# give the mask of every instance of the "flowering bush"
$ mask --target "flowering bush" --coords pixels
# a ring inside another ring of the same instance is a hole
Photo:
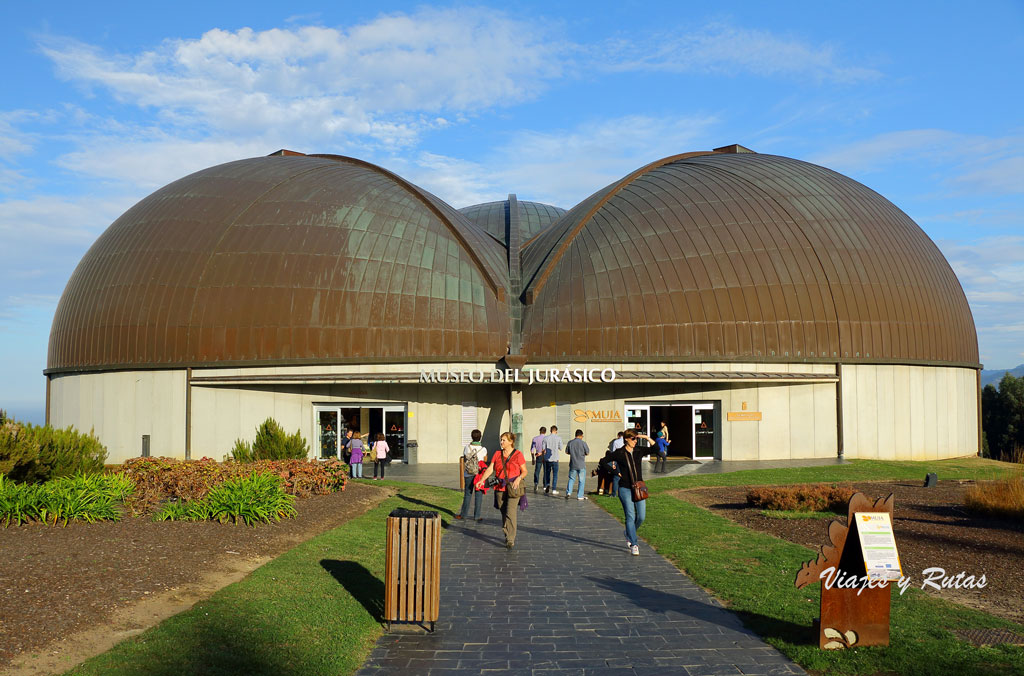
[[[774,486],[752,487],[747,494],[747,504],[769,510],[792,511],[830,511],[845,515],[848,502],[855,492],[852,488],[833,484],[814,484],[812,485]]]
[[[261,473],[271,474],[280,478],[285,492],[300,497],[316,494],[327,494],[344,489],[346,482],[345,465],[335,459],[322,462],[303,460],[266,460],[249,463],[229,462],[221,463],[207,457],[194,461],[183,461],[161,457],[157,458],[133,458],[124,464],[125,474],[135,482],[136,491],[127,504],[137,514],[154,510],[159,503],[169,500],[188,502],[203,499],[215,487],[230,479]]]

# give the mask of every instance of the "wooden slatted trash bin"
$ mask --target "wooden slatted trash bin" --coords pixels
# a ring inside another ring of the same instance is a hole
[[[387,516],[386,534],[385,617],[390,632],[393,623],[412,623],[424,626],[429,623],[431,632],[439,615],[441,518],[437,512],[396,509]]]

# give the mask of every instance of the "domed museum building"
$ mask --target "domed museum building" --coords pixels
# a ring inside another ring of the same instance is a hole
[[[334,457],[338,432],[384,433],[397,456],[409,462],[455,462],[472,428],[482,429],[488,448],[506,428],[532,436],[540,426],[557,425],[566,440],[579,427],[597,449],[624,427],[671,427],[671,456],[729,460],[829,458],[935,459],[979,452],[979,355],[973,319],[960,283],[937,247],[905,213],[869,188],[824,167],[733,146],[661,158],[602,189],[569,210],[515,198],[458,209],[381,167],[352,158],[285,151],[207,168],[163,187],[128,210],[99,237],[71,276],[54,316],[47,365],[47,419],[55,425],[94,428],[115,462],[142,454],[220,458],[268,416],[305,435],[314,457]]]

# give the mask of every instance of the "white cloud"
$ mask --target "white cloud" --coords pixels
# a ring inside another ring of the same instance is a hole
[[[520,199],[544,202],[568,209],[594,192],[648,163],[666,156],[698,149],[709,149],[709,131],[717,122],[713,117],[675,118],[634,115],[618,118],[586,122],[574,128],[545,132],[523,130],[512,133],[505,144],[476,163],[432,154],[423,154],[411,161],[389,160],[388,165],[403,175],[458,207],[476,203],[506,199],[508,192],[516,193]]]
[[[962,191],[991,194],[1024,194],[1024,136],[1016,135],[993,137],[965,134],[939,129],[916,129],[888,132],[811,156],[810,161],[846,173],[864,174],[898,165],[923,164],[941,168],[943,175],[951,176],[945,183]]]
[[[346,29],[311,26],[261,31],[213,29],[196,40],[168,40],[156,49],[136,55],[110,55],[93,46],[69,40],[49,40],[41,47],[64,77],[79,83],[104,87],[122,102],[159,110],[168,122],[186,126],[198,122],[213,131],[256,134],[272,129],[311,139],[368,137],[386,146],[404,146],[414,142],[420,132],[433,126],[437,112],[468,113],[532,99],[550,78],[559,76],[562,46],[537,25],[528,25],[491,10],[461,8],[448,10],[423,9],[413,14],[392,14]]]
[[[1010,235],[985,238],[969,242],[957,242],[942,240],[937,243],[958,276],[971,307],[985,360],[990,368],[1015,367],[1015,356],[1022,346],[1024,326],[1018,319],[1024,317],[1024,236]]]
[[[691,72],[732,75],[747,73],[762,76],[781,76],[810,78],[816,81],[855,82],[877,79],[881,74],[876,70],[862,66],[842,65],[835,46],[827,45],[813,45],[794,37],[783,37],[764,30],[744,28],[722,23],[711,23],[698,30],[664,33],[643,41],[619,40],[605,45],[605,57],[611,70]]]

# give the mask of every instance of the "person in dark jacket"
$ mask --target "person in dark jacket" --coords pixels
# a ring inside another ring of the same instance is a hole
[[[612,495],[612,488],[613,478],[617,472],[617,466],[612,457],[613,452],[609,448],[604,456],[599,462],[597,470],[598,484],[598,496],[603,494]]]
[[[643,458],[648,451],[647,447],[638,446],[638,439],[646,439],[649,445],[653,440],[648,436],[638,433],[633,429],[626,429],[623,435],[624,446],[612,454],[612,458],[618,466],[620,475],[618,495],[624,510],[627,544],[633,556],[638,556],[639,552],[637,530],[644,521],[646,514],[646,500],[634,502],[632,493],[633,483],[643,480],[642,470]]]

